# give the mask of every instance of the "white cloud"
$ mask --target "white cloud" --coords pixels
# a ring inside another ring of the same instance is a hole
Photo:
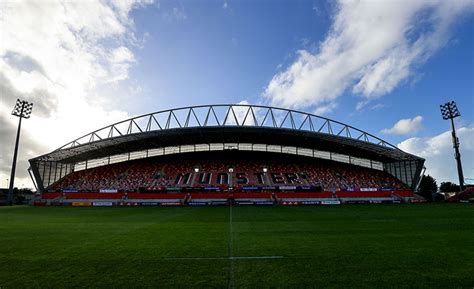
[[[296,60],[285,70],[275,75],[266,88],[263,94],[275,105],[297,108],[332,103],[346,90],[351,89],[353,93],[361,95],[364,100],[358,106],[360,110],[367,102],[390,92],[414,74],[415,69],[449,41],[449,30],[452,25],[462,14],[472,12],[474,5],[474,1],[468,0],[447,1],[439,0],[421,0],[419,1],[340,1],[336,8],[333,24],[326,38],[320,45],[316,53],[305,50],[298,51]]]
[[[227,1],[225,1],[222,6],[223,9],[227,9],[228,7],[229,6]]]
[[[162,15],[163,19],[169,22],[180,22],[185,21],[188,19],[188,15],[185,10],[183,5],[180,3],[174,3],[178,5],[166,11],[164,11]]]
[[[314,114],[319,115],[324,115],[329,113],[333,111],[338,105],[336,102],[330,102],[330,103],[323,105],[317,107],[314,113]]]
[[[387,129],[383,129],[381,132],[384,134],[403,135],[413,135],[420,131],[422,129],[422,125],[423,117],[421,116],[417,116],[411,119],[410,118],[406,119],[401,119],[396,123],[395,123],[393,127]]]
[[[129,15],[130,11],[151,3],[151,0],[112,1],[4,1],[0,3],[0,34],[2,38],[0,46],[0,87],[1,91],[0,114],[7,116],[0,119],[1,134],[0,141],[1,152],[0,165],[0,186],[3,186],[10,173],[15,131],[18,119],[9,116],[17,98],[23,98],[34,103],[32,118],[23,123],[17,171],[18,180],[16,184],[26,183],[31,184],[27,175],[27,159],[47,152],[83,134],[128,116],[127,112],[111,108],[117,96],[103,93],[107,86],[114,86],[129,78],[129,70],[136,60],[131,48],[139,44],[135,36],[133,19]]]
[[[454,151],[452,145],[451,131],[447,131],[432,137],[419,138],[419,137],[410,138],[398,144],[399,148],[409,153],[420,156],[426,159],[425,165],[427,169],[426,173],[434,177],[439,183],[443,181],[450,181],[458,183],[456,162],[454,158]],[[474,179],[474,125],[458,128],[457,133],[460,143],[460,147],[464,176],[465,178]]]
[[[174,16],[176,19],[177,20],[186,20],[188,18],[187,15],[184,10],[183,7],[174,7],[172,11]]]
[[[371,110],[377,110],[385,108],[389,107],[387,106],[389,105],[378,103],[373,105],[368,109]]]

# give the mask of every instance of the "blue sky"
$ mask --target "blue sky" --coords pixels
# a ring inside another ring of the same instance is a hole
[[[140,65],[134,68],[131,73],[144,81],[146,93],[154,97],[168,100],[160,106],[165,108],[183,105],[222,102],[234,103],[246,99],[256,102],[260,101],[262,90],[276,72],[278,66],[288,62],[297,50],[304,46],[306,42],[323,37],[325,32],[323,27],[328,25],[328,17],[316,17],[310,2],[302,2],[295,6],[288,2],[277,1],[271,5],[267,2],[252,2],[246,1],[230,3],[225,10],[221,1],[201,1],[176,3],[171,1],[164,1],[147,9],[136,10],[133,14],[138,33],[148,33],[149,37],[143,49],[138,49],[137,54],[140,58]],[[177,6],[187,19],[179,18],[170,14]],[[307,20],[301,21],[302,15]]]
[[[225,103],[237,103],[243,100],[253,103],[267,103],[262,96],[265,87],[276,73],[291,64],[300,49],[314,50],[324,39],[330,28],[332,7],[326,3],[314,3],[310,1],[277,1],[273,3],[266,1],[257,2],[245,1],[228,2],[228,8],[224,9],[221,1],[185,1],[177,3],[173,1],[163,1],[159,4],[133,12],[138,34],[150,34],[143,48],[135,49],[139,64],[131,70],[130,77],[140,79],[144,103],[137,107],[135,114],[146,112],[142,106],[148,107],[148,100],[153,101],[157,110],[194,104]],[[417,115],[423,116],[425,125],[418,136],[429,136],[446,130],[448,124],[440,119],[439,105],[450,100],[456,100],[466,123],[473,123],[473,96],[474,32],[472,15],[468,15],[455,24],[449,42],[424,64],[414,70],[414,75],[372,104],[382,108],[356,111],[355,107],[360,98],[349,91],[343,92],[338,108],[326,116],[349,123],[377,134],[383,129],[391,126],[401,118],[411,118]],[[185,15],[185,19],[174,17],[170,11],[177,7]],[[404,140],[404,136],[383,136],[394,143]],[[317,106],[311,106],[301,109],[312,112]]]
[[[347,1],[343,2],[307,1],[158,1],[143,0],[126,2],[111,1],[48,1],[8,3],[0,6],[6,16],[0,27],[4,40],[0,45],[2,89],[1,111],[8,112],[19,94],[35,102],[48,104],[48,110],[35,106],[36,114],[24,129],[23,162],[30,157],[45,153],[85,133],[124,118],[169,108],[201,104],[248,102],[286,107],[320,114],[370,132],[410,152],[426,158],[427,173],[441,180],[457,181],[448,123],[440,118],[439,104],[455,99],[462,114],[456,121],[461,141],[461,149],[467,182],[474,182],[474,11],[473,1]],[[0,187],[4,184],[10,168],[12,144],[4,143],[0,165]],[[6,136],[14,132],[15,119],[2,118],[2,133]],[[23,171],[21,182],[30,182]]]

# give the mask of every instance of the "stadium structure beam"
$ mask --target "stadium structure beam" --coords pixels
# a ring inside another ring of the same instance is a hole
[[[374,160],[385,163],[397,163],[405,160],[416,162],[416,169],[410,168],[410,172],[415,171],[417,176],[421,171],[424,159],[404,152],[397,147],[367,132],[337,121],[309,113],[281,108],[260,105],[240,104],[213,104],[177,108],[159,111],[138,116],[106,126],[78,138],[51,152],[29,160],[32,171],[40,191],[44,189],[44,173],[47,167],[56,162],[68,167],[66,175],[74,170],[75,164],[92,160],[138,151],[176,146],[215,143],[259,143],[269,145],[291,146],[320,151],[328,151],[360,158]],[[47,186],[53,181],[49,178]],[[412,183],[418,182],[416,177]],[[395,174],[400,170],[394,170]]]
[[[456,135],[456,132],[454,122],[454,118],[461,116],[456,104],[453,100],[444,104],[440,106],[441,113],[444,120],[450,119],[451,121],[452,133],[452,137],[453,147],[455,151],[455,157],[457,164],[460,192],[464,191],[464,180],[460,153],[459,148],[460,143],[459,139]]]
[[[19,142],[21,128],[22,118],[28,119],[31,115],[33,104],[23,100],[17,99],[16,104],[12,112],[12,115],[19,117],[19,122],[17,130],[16,140],[15,145],[11,173],[9,188],[7,201],[8,205],[12,205],[13,201],[13,192],[15,173],[16,167],[17,157]]]

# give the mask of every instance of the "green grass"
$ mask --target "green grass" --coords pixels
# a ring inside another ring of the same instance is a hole
[[[185,287],[227,288],[229,284],[239,288],[455,288],[474,288],[474,206],[467,204],[428,204],[424,205],[366,205],[271,207],[233,207],[232,212],[232,245],[230,245],[230,209],[226,207],[130,207],[123,208],[79,207],[0,207],[0,288],[78,288]],[[251,256],[283,256],[279,259],[228,259],[230,251],[234,257]],[[205,259],[178,259],[184,257]]]

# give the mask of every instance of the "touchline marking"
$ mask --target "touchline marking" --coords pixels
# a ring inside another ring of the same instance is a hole
[[[228,257],[230,261],[229,270],[229,281],[228,288],[231,289],[235,287],[234,280],[234,267],[233,246],[233,214],[232,210],[233,206],[234,205],[230,204],[229,217],[229,257]]]
[[[238,256],[234,257],[230,257],[230,259],[236,260],[249,259],[277,259],[286,258],[283,256]]]
[[[258,259],[278,259],[287,258],[283,256],[237,256],[229,257],[231,256],[227,257],[167,257],[163,259],[168,260],[239,260]]]

